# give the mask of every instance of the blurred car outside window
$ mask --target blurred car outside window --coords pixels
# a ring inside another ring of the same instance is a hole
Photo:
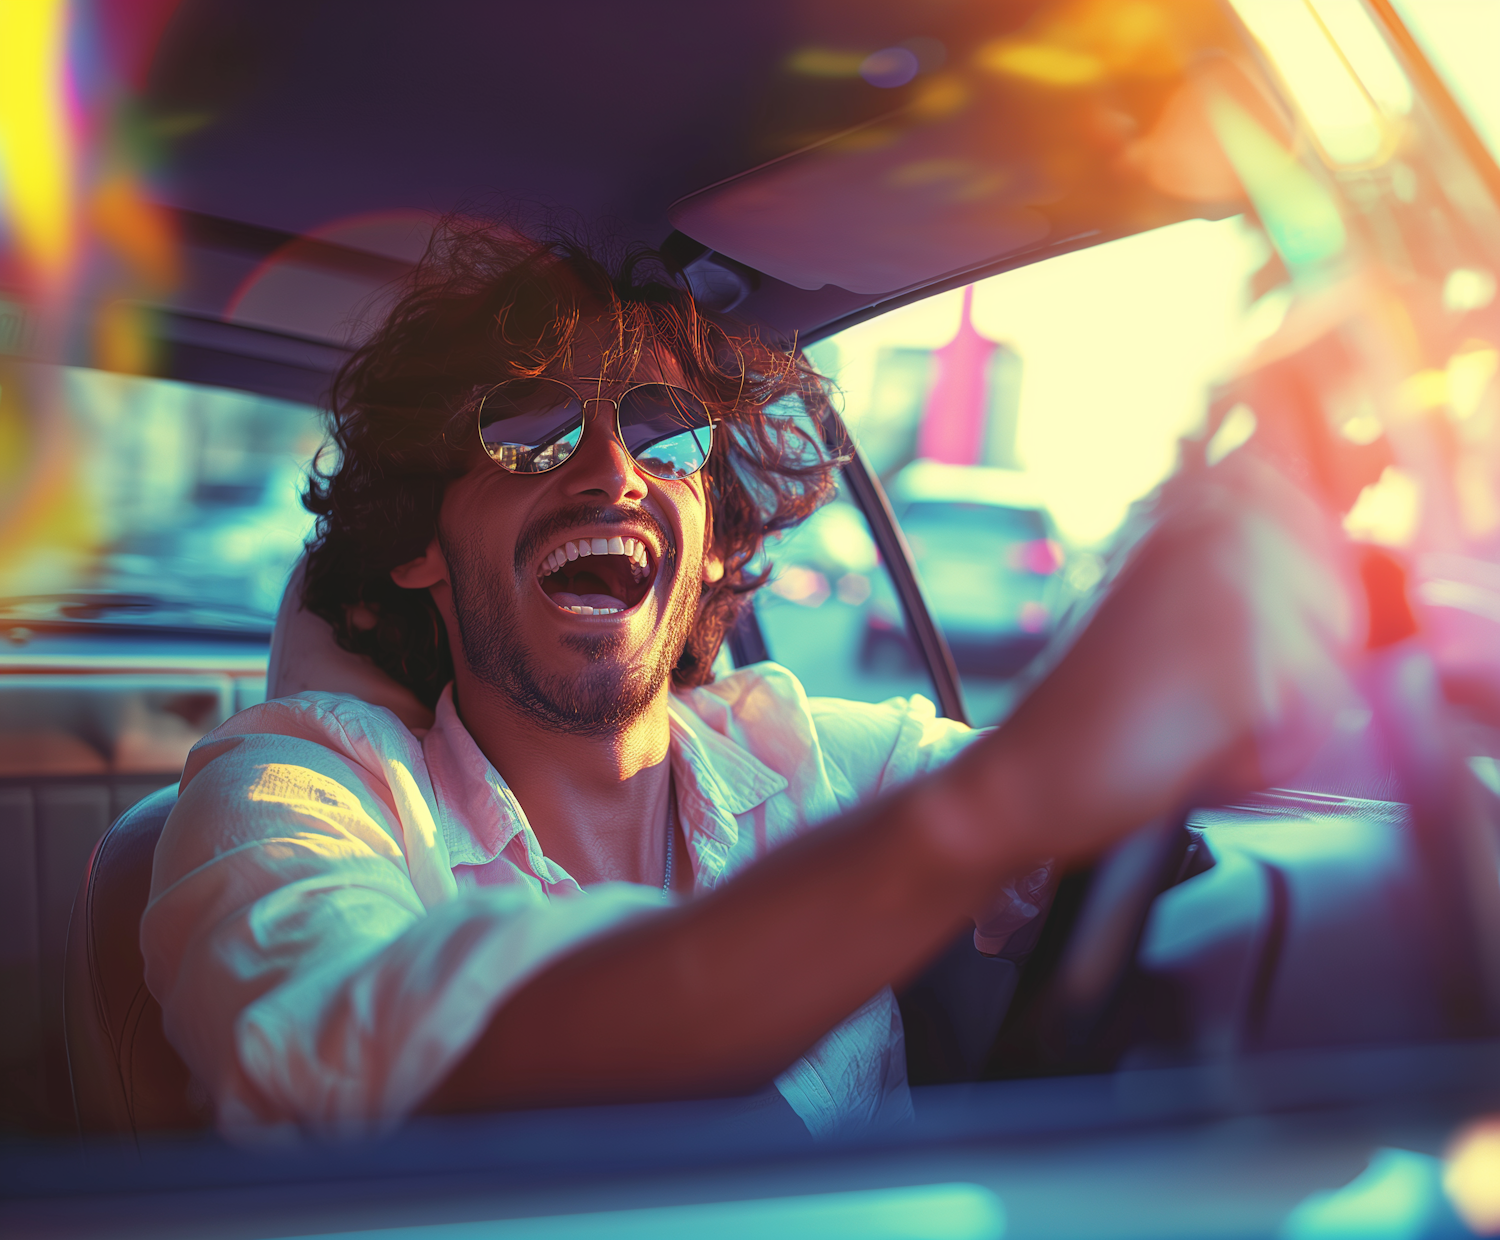
[[[770,539],[764,553],[774,569],[768,586],[757,593],[754,606],[770,657],[796,673],[809,695],[875,702],[919,693],[936,702],[937,696],[927,669],[918,657],[904,654],[916,648],[907,637],[905,619],[863,513],[841,485],[838,495],[799,527]],[[870,626],[875,616],[903,655],[872,665],[864,655]]]
[[[959,673],[999,681],[1015,674],[1042,648],[1062,603],[1064,553],[1049,513],[1028,490],[1026,474],[983,466],[956,466],[920,459],[905,466],[892,481],[891,502],[919,569],[931,612],[947,638]],[[915,658],[901,625],[899,603],[883,578],[869,605],[859,661],[865,668],[902,666]]]

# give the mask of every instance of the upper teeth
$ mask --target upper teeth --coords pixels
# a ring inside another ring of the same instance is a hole
[[[638,578],[644,575],[648,569],[648,550],[642,542],[634,538],[617,537],[570,540],[550,553],[541,563],[539,574],[545,576],[555,571],[568,561],[591,555],[624,555],[632,561],[632,573]]]

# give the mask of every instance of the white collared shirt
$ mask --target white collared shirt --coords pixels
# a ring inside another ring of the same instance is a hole
[[[618,882],[583,888],[543,852],[517,800],[458,719],[449,686],[426,733],[410,731],[389,711],[340,694],[306,692],[243,710],[194,747],[156,853],[151,898],[140,928],[147,983],[163,1007],[166,1033],[215,1102],[220,1129],[243,1136],[300,1130],[332,1135],[380,1130],[398,1123],[449,1073],[503,1001],[541,968],[588,939],[663,907],[660,890]],[[671,763],[696,892],[706,891],[795,835],[948,760],[975,734],[944,718],[921,696],[875,704],[807,698],[795,676],[775,664],[760,664],[670,699]],[[815,1136],[890,1123],[910,1115],[900,1014],[888,987],[878,993],[783,1073],[775,1085]]]

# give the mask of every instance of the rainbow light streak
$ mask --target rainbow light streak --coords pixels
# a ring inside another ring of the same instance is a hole
[[[74,136],[68,103],[67,36],[69,15],[66,0],[27,0],[0,4],[0,204],[22,264],[46,286],[55,287],[64,282],[74,255],[73,169]]]
[[[124,169],[103,178],[88,198],[88,220],[92,233],[123,261],[130,280],[119,296],[103,302],[97,310],[94,325],[95,362],[103,368],[128,373],[148,373],[152,367],[154,348],[149,312],[128,294],[137,291],[159,296],[175,289],[180,277],[180,259],[175,230],[167,213],[147,198],[141,179]],[[122,150],[117,157],[122,159],[130,153]]]
[[[119,171],[105,178],[95,188],[89,201],[89,220],[94,234],[109,245],[128,265],[133,275],[154,292],[171,291],[181,278],[177,239],[169,215],[149,199],[139,178],[126,171]]]

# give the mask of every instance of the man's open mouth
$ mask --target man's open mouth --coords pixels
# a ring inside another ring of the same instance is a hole
[[[572,539],[564,542],[543,558],[537,572],[543,592],[560,608],[579,615],[606,615],[626,611],[634,607],[649,591],[655,573],[650,548],[637,538],[616,536]]]

